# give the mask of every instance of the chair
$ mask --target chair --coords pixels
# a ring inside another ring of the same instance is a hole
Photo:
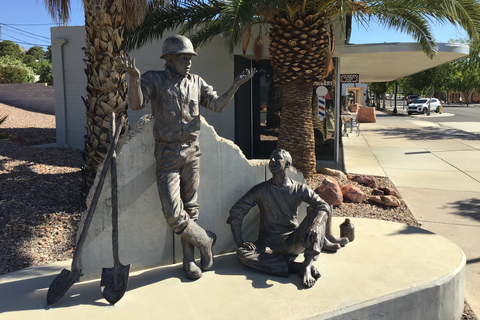
[[[360,133],[360,125],[355,117],[351,115],[346,115],[346,114],[341,116],[342,126],[343,124],[342,136],[347,136],[348,138],[348,129],[350,129],[350,133],[353,133],[354,128],[356,131],[358,137]]]

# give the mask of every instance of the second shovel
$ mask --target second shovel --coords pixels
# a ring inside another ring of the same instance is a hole
[[[114,140],[111,140],[112,142],[113,153],[111,165],[111,177],[112,199],[112,245],[114,266],[111,268],[103,268],[102,270],[101,283],[100,284],[104,298],[112,305],[119,301],[123,296],[127,289],[128,280],[129,276],[130,264],[125,266],[120,263],[118,253],[118,204],[117,183],[116,160],[116,156]],[[110,122],[111,127],[109,132],[115,132],[115,117],[113,113],[113,118]]]

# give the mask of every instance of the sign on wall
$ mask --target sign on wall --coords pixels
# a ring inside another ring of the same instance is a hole
[[[340,79],[341,83],[359,83],[359,74],[340,74]]]

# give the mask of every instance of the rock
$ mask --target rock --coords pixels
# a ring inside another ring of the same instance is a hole
[[[318,173],[324,174],[325,175],[334,176],[342,178],[346,178],[346,177],[345,173],[339,170],[332,169],[328,168],[322,168],[318,170]]]
[[[383,190],[377,189],[373,189],[372,191],[372,195],[381,195],[381,196],[385,195],[385,192]]]
[[[347,177],[349,180],[357,182],[363,185],[365,185],[371,188],[375,188],[378,186],[377,185],[375,177],[371,176],[359,175],[352,174],[348,174]]]
[[[346,200],[356,203],[360,203],[366,200],[368,197],[366,194],[357,187],[353,185],[345,185],[341,187],[341,190],[343,194],[343,198]]]
[[[391,195],[395,197],[400,199],[401,198],[399,194],[395,189],[388,187],[384,187],[382,188],[378,188],[383,191],[385,195]]]
[[[376,123],[376,119],[375,108],[371,107],[363,107],[359,108],[356,118],[358,123]]]
[[[343,197],[341,189],[337,181],[333,179],[326,177],[322,183],[315,191],[323,200],[329,204],[338,206],[343,203]]]
[[[385,195],[387,196],[370,196],[369,199],[370,201],[374,202],[383,206],[394,207],[398,207],[401,205],[401,201],[397,198],[395,196],[389,195]]]

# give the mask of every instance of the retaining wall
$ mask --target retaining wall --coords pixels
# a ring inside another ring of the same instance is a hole
[[[153,127],[151,116],[143,116],[137,125],[120,139],[117,154],[117,171],[119,207],[119,255],[123,264],[132,264],[132,269],[136,270],[159,265],[166,265],[182,261],[182,248],[179,236],[175,235],[164,219],[162,209],[157,190],[155,170]],[[213,250],[215,255],[238,249],[232,238],[230,227],[226,222],[232,205],[253,186],[271,177],[266,160],[247,160],[239,148],[231,141],[218,136],[212,127],[202,117],[202,127],[199,139],[202,154],[200,162],[200,185],[198,193],[198,202],[200,206],[198,223],[204,228],[216,232],[217,240]],[[111,178],[108,172],[83,249],[82,258],[83,280],[99,278],[103,267],[113,265],[111,237]],[[256,206],[245,219],[242,230],[245,239],[256,239],[258,231],[258,210]],[[291,171],[288,176],[302,182],[302,175]],[[306,206],[299,208],[300,217],[305,216]],[[90,193],[91,198],[96,187],[99,174]]]
[[[45,83],[13,83],[11,84],[0,84],[0,102],[12,105],[18,107],[49,114],[55,114],[54,97],[54,86],[49,86]]]

